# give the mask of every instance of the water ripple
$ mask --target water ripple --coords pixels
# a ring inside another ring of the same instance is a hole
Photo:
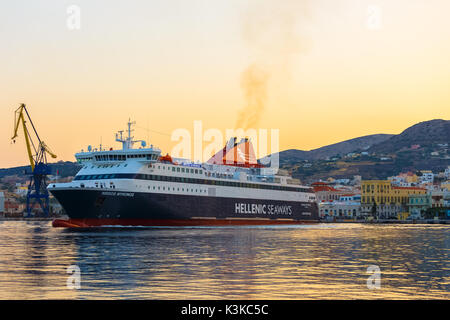
[[[0,299],[235,299],[449,299],[450,284],[449,270],[450,227],[442,225],[373,225],[351,224],[322,224],[311,226],[288,226],[191,228],[112,228],[85,230],[53,229],[48,222],[7,221],[0,224]],[[81,289],[75,290],[66,288],[67,268],[72,264],[81,268]],[[367,268],[371,264],[381,268],[381,289],[372,291],[367,288]]]

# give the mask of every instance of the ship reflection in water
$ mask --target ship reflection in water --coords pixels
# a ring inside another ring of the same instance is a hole
[[[336,224],[301,226],[251,227],[94,229],[84,231],[52,228],[50,222],[34,222],[0,221],[0,299],[99,299],[104,298],[141,299],[369,299],[392,298],[403,299],[414,298],[419,299],[450,298],[450,266],[449,261],[450,227],[443,225],[382,225]],[[67,268],[72,264],[81,268],[81,286],[79,290],[67,288]],[[378,265],[381,270],[381,289],[367,289],[368,265]]]

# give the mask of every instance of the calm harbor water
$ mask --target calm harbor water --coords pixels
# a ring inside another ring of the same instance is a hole
[[[0,299],[258,299],[450,299],[450,225],[393,225],[325,224],[307,226],[184,228],[116,228],[84,230],[53,229],[50,222],[0,221]],[[81,289],[67,289],[67,267],[77,265],[81,271]],[[367,289],[368,265],[378,265],[381,272],[381,289]]]

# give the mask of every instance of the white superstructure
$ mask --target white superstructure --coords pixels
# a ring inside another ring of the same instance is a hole
[[[60,184],[56,183],[50,184],[49,189],[72,188],[78,188],[110,190],[124,192],[142,192],[166,194],[193,195],[207,197],[215,197],[287,201],[314,202],[315,196],[310,187],[298,185],[298,181],[284,174],[267,174],[271,171],[263,168],[226,165],[205,163],[198,164],[188,160],[172,160],[169,156],[161,157],[161,150],[152,146],[146,149],[146,144],[142,141],[134,141],[131,135],[133,122],[128,122],[128,136],[123,139],[123,131],[116,135],[116,141],[122,142],[122,150],[113,150],[93,149],[89,146],[87,151],[78,152],[75,156],[82,167],[72,182]],[[142,142],[140,148],[134,150],[133,145],[138,142]]]

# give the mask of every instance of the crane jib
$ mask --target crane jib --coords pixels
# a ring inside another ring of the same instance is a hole
[[[50,168],[47,163],[47,153],[53,158],[57,157],[40,138],[26,107],[25,104],[21,104],[19,108],[15,112],[15,122],[12,140],[15,142],[15,140],[18,136],[19,127],[22,126],[27,150],[27,153],[32,173],[28,187],[27,198],[27,214],[29,217],[32,213],[32,209],[37,203],[46,217],[49,213],[49,194],[47,190],[47,177],[51,172]],[[31,125],[34,131],[30,132],[27,127],[27,120]],[[34,132],[34,137],[37,141],[36,145],[33,141],[32,132]]]

